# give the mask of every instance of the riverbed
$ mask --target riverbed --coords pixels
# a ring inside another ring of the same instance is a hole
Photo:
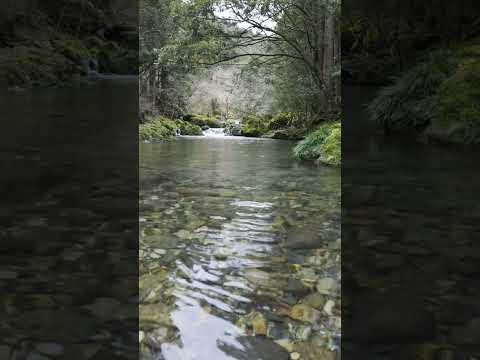
[[[293,141],[214,136],[194,137],[178,137],[171,141],[140,145],[140,337],[142,358],[172,360],[183,359],[214,360],[247,359],[279,360],[299,356],[307,360],[335,358],[340,341],[340,169],[301,163],[292,158]]]

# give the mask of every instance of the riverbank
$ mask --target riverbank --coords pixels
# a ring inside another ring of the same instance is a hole
[[[377,128],[387,135],[402,135],[421,142],[449,145],[474,145],[480,143],[480,94],[478,90],[480,83],[480,38],[478,28],[470,26],[468,22],[462,24],[463,30],[453,34],[445,29],[429,29],[429,24],[413,23],[399,31],[399,21],[396,17],[386,18],[381,24],[368,16],[345,17],[342,29],[342,80],[345,85],[370,85],[382,87],[369,107],[370,116]]]
[[[53,6],[48,4],[30,5],[28,1],[23,1],[28,11],[23,12],[19,10],[10,14],[5,18],[0,19],[0,26],[3,30],[0,39],[0,86],[13,89],[28,88],[39,86],[47,86],[76,81],[87,75],[104,74],[130,75],[138,73],[138,30],[133,20],[120,17],[112,13],[112,9],[107,9],[103,3],[89,7],[72,3]]]
[[[226,136],[241,136],[255,138],[264,138],[299,141],[294,150],[294,155],[298,160],[313,161],[338,167],[341,163],[341,124],[340,120],[321,123],[312,130],[298,124],[300,123],[292,113],[280,113],[270,117],[250,116],[244,117],[240,123],[231,121],[223,122],[217,118],[205,115],[186,115],[179,119],[169,119],[161,116],[149,118],[139,126],[139,138],[143,141],[159,141],[173,138],[178,135],[202,135],[202,131],[211,128],[223,128]]]

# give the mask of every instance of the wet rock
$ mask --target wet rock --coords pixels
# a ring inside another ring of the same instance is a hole
[[[451,336],[451,340],[454,344],[471,345],[475,345],[480,343],[480,317],[472,319],[464,325],[453,328]]]
[[[314,226],[306,226],[302,228],[292,228],[287,231],[286,244],[287,248],[294,249],[315,249],[321,247],[321,240],[319,236],[318,229]]]
[[[400,344],[414,342],[429,341],[434,335],[434,321],[433,314],[430,312],[419,298],[414,298],[408,294],[402,294],[391,292],[392,293],[357,296],[355,300],[349,307],[351,314],[351,321],[349,317],[343,318],[344,326],[350,329],[348,333],[349,337],[352,337],[352,341],[367,343],[373,342],[378,343],[393,343]],[[391,309],[395,309],[394,313]]]
[[[263,336],[248,336],[246,337],[240,337],[236,339],[242,346],[242,349],[226,343],[219,344],[219,348],[231,357],[237,360],[289,360],[289,353],[282,347],[270,339]]]
[[[335,307],[335,303],[334,301],[330,299],[325,304],[323,308],[323,311],[328,315],[333,315],[333,308]]]
[[[0,359],[10,359],[10,356],[11,350],[8,346],[2,345],[0,345]]]
[[[298,352],[293,352],[290,354],[290,358],[293,360],[299,360],[301,356]]]
[[[286,290],[296,297],[300,297],[304,296],[310,292],[310,289],[303,284],[300,280],[296,279],[289,279],[288,281],[287,288]]]
[[[300,354],[302,360],[335,360],[337,355],[336,356],[336,352],[332,351],[325,347],[321,347],[315,346],[307,342],[300,343],[296,343],[294,347],[294,351]]]
[[[316,286],[317,290],[319,293],[328,295],[336,292],[338,288],[338,283],[335,279],[326,277],[328,278],[323,278],[319,279]]]
[[[139,318],[140,328],[144,331],[149,331],[159,327],[157,326],[170,326],[171,322],[170,315],[170,310],[165,304],[159,303],[154,304],[141,304],[139,307]]]
[[[289,313],[289,316],[294,319],[297,320],[310,323],[315,323],[319,321],[321,314],[319,311],[309,306],[302,304],[297,304],[299,305],[294,305],[291,309]]]
[[[36,310],[24,313],[15,320],[15,325],[18,329],[23,330],[38,340],[43,341],[68,342],[73,341],[80,341],[89,337],[94,334],[97,327],[97,321],[87,312],[72,308],[63,310],[53,309],[48,309]]]
[[[26,360],[49,360],[49,358],[40,354],[36,352],[32,352],[27,356]]]
[[[64,349],[63,345],[55,343],[40,343],[35,345],[35,347],[39,353],[46,355],[53,356],[59,356],[63,354],[64,353]]]
[[[18,273],[16,271],[12,270],[0,270],[0,280],[12,280],[17,278],[18,277]]]
[[[251,329],[255,335],[267,335],[268,324],[265,318],[261,312],[253,311],[247,315],[239,321],[239,326],[247,331]]]
[[[186,240],[187,239],[191,239],[192,237],[192,236],[191,232],[182,229],[175,233],[175,234],[178,238]]]
[[[325,295],[324,295],[317,292],[306,296],[302,301],[303,304],[307,305],[316,309],[319,310],[323,309],[324,306],[327,300],[326,299]]]

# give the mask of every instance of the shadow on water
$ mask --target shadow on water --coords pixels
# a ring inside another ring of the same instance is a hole
[[[103,80],[72,87],[38,89],[17,93],[4,93],[0,98],[3,125],[0,134],[0,186],[2,193],[0,240],[0,287],[2,294],[0,337],[0,359],[55,358],[75,359],[132,357],[138,355],[138,318],[136,298],[138,294],[137,236],[138,232],[138,143],[137,139],[138,97],[138,81],[131,78],[124,80]]]
[[[237,138],[181,137],[171,141],[140,146],[141,191],[140,202],[140,323],[143,358],[216,360],[241,359],[287,360],[291,351],[298,351],[304,359],[316,359],[324,353],[336,356],[332,350],[338,347],[340,332],[339,298],[340,174],[336,168],[305,166],[294,161],[291,151],[293,142]]]
[[[480,294],[480,289],[475,279],[478,274],[479,232],[480,208],[474,195],[480,192],[480,178],[477,161],[479,151],[470,149],[456,149],[420,144],[410,139],[385,138],[373,132],[363,106],[375,93],[369,88],[347,88],[344,92],[344,136],[342,176],[342,228],[343,232],[342,271],[343,324],[345,329],[343,336],[345,357],[359,359],[445,359],[465,359],[479,354],[478,343],[478,324],[480,320],[476,300]]]

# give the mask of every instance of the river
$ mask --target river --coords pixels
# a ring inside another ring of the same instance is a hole
[[[292,141],[227,137],[217,133],[213,136],[179,137],[171,141],[140,145],[140,334],[142,357],[146,359],[190,360],[280,360],[289,358],[289,352],[304,359],[331,358],[340,341],[340,169],[299,163],[292,158]]]

